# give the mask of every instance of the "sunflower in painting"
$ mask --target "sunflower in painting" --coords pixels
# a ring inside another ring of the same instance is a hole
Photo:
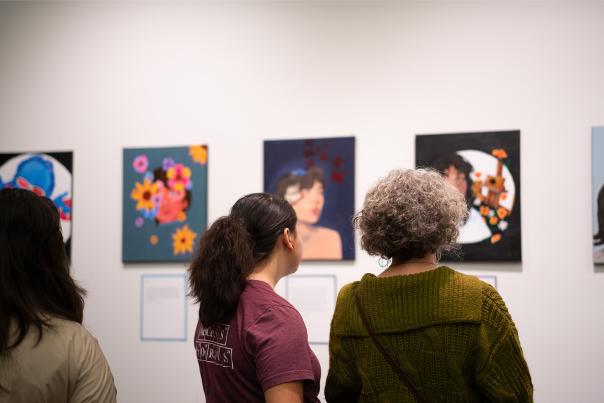
[[[197,234],[188,227],[188,225],[184,225],[183,227],[176,230],[172,236],[173,242],[173,251],[174,255],[190,253],[193,251],[193,244],[195,237],[196,239]]]
[[[153,198],[158,190],[158,186],[156,183],[152,183],[148,178],[145,178],[142,184],[140,182],[136,182],[134,188],[131,192],[131,198],[137,202],[136,209],[139,210],[150,210],[154,208]]]
[[[195,146],[190,146],[189,149],[189,154],[194,162],[196,162],[204,166],[207,162],[207,146],[197,145]]]

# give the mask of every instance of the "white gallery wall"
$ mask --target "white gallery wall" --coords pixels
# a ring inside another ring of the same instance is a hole
[[[97,336],[113,370],[120,402],[199,402],[204,400],[192,340],[197,310],[191,303],[187,342],[140,342],[140,283],[142,273],[183,273],[185,264],[121,264],[122,147],[205,144],[209,146],[209,222],[224,214],[240,195],[262,190],[262,139],[356,135],[356,207],[373,181],[394,167],[414,167],[414,134],[521,129],[522,233],[523,262],[515,264],[459,264],[454,267],[469,273],[497,275],[499,288],[517,324],[539,402],[602,402],[601,380],[604,369],[604,274],[592,265],[590,129],[604,123],[604,3],[499,3],[249,2],[237,3],[0,3],[0,152],[74,150],[73,275],[89,290],[84,323]],[[335,274],[339,287],[379,268],[376,259],[368,257],[358,246],[356,262],[301,264],[301,274]],[[315,345],[325,378],[328,366],[327,346]]]

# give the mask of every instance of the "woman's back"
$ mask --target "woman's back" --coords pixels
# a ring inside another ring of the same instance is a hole
[[[48,321],[50,327],[45,326],[42,339],[38,342],[38,331],[34,326],[30,326],[29,331],[21,343],[0,357],[0,402],[22,403],[33,402],[116,402],[116,393],[111,372],[96,340],[86,329],[77,322],[51,317]]]
[[[300,235],[295,231],[297,220],[295,211],[289,203],[283,199],[266,193],[256,193],[241,197],[233,206],[229,215],[219,218],[205,231],[200,241],[197,254],[189,268],[190,293],[200,303],[198,324],[194,341],[206,402],[244,401],[249,402],[319,402],[320,366],[308,344],[306,328],[300,315],[291,304],[276,294],[274,288],[280,279],[296,271],[301,259],[303,247]]]
[[[59,211],[51,200],[37,195],[27,189],[0,189],[0,402],[114,402],[116,393],[109,367],[95,339],[82,327],[85,290],[78,285],[70,275],[70,261],[66,254],[61,232]]]
[[[417,274],[379,278],[369,274],[360,281],[344,287],[339,295],[331,330],[330,345],[331,359],[325,394],[328,401],[354,401],[359,396],[359,402],[416,402],[415,398],[399,380],[396,374],[373,344],[360,318],[353,294],[359,289],[368,320],[381,343],[402,369],[411,379],[421,395],[427,402],[532,401],[532,386],[527,366],[523,356],[515,326],[501,298],[495,289],[472,276],[467,276],[445,267]]]
[[[207,402],[226,402],[230,401],[265,402],[264,391],[276,385],[297,380],[304,380],[303,394],[305,402],[318,402],[317,396],[319,392],[320,366],[318,361],[308,344],[306,327],[299,313],[291,304],[281,297],[265,282],[254,280],[248,280],[240,298],[236,314],[228,323],[213,325],[208,329],[198,322],[194,343]]]

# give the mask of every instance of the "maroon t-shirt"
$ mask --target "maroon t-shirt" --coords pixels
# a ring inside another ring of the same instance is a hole
[[[217,324],[205,329],[200,321],[197,326],[194,342],[205,395],[207,403],[242,402],[264,402],[264,392],[275,385],[303,380],[304,402],[317,403],[320,384],[320,365],[308,343],[306,327],[298,311],[287,301],[281,297],[265,282],[249,279],[241,295],[237,311],[233,319],[227,324]]]

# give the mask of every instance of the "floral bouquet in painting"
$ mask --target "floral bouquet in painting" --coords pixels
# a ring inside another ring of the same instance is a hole
[[[124,204],[125,214],[134,212],[134,223],[124,222],[124,261],[130,261],[129,256],[136,255],[135,261],[187,260],[193,252],[194,242],[198,235],[206,226],[207,146],[193,146],[188,147],[124,150],[124,186],[130,200]],[[143,242],[137,242],[136,250],[127,249],[130,236],[143,237]],[[151,258],[158,251],[162,251],[157,257]],[[132,185],[126,189],[127,182]]]
[[[503,205],[508,196],[508,192],[505,185],[505,178],[503,175],[503,168],[508,157],[507,152],[503,149],[493,149],[491,153],[497,160],[496,174],[488,175],[484,179],[481,172],[475,172],[472,187],[472,192],[474,196],[474,207],[478,209],[491,233],[490,242],[493,244],[501,240],[503,231],[507,230],[508,224],[508,218],[510,214],[510,209]]]

